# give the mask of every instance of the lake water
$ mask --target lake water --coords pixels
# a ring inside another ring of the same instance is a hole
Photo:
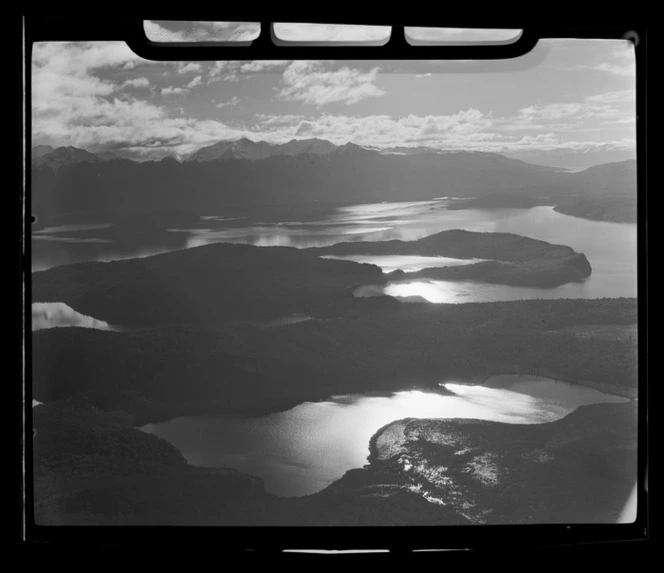
[[[421,297],[431,302],[474,302],[536,298],[570,298],[635,297],[637,292],[636,257],[636,224],[591,221],[558,213],[551,207],[483,210],[475,209],[449,210],[450,199],[441,198],[436,200],[349,206],[335,210],[321,220],[266,222],[212,215],[202,217],[198,227],[164,229],[161,233],[121,239],[108,237],[109,225],[85,225],[54,228],[33,234],[33,271],[61,264],[87,260],[109,260],[143,256],[216,242],[246,243],[261,246],[290,246],[299,248],[330,245],[342,241],[415,240],[443,230],[456,229],[483,232],[508,232],[568,246],[586,255],[592,267],[592,275],[582,283],[573,283],[550,289],[523,288],[472,282],[436,281],[422,280],[389,284],[383,293],[397,297]],[[442,257],[350,256],[354,260],[380,265],[386,273],[398,269],[411,271],[433,266],[447,266],[472,262]],[[382,290],[366,289],[359,294],[383,294]]]
[[[367,462],[370,437],[384,425],[401,418],[472,418],[509,423],[536,424],[560,419],[582,405],[606,402],[624,402],[625,398],[608,395],[591,388],[539,377],[523,376],[495,376],[482,385],[470,385],[449,381],[443,386],[454,394],[432,390],[413,390],[384,395],[356,395],[334,396],[325,401],[303,403],[287,411],[256,417],[218,416],[187,416],[144,426],[143,431],[162,437],[177,447],[191,464],[199,466],[232,468],[263,478],[267,491],[282,496],[299,496],[314,493],[323,489],[350,469],[361,467]]]

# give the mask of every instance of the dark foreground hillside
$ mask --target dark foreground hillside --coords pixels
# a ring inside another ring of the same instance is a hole
[[[454,509],[474,523],[495,524],[540,523],[616,523],[637,480],[637,405],[632,402],[623,404],[604,404],[580,407],[563,419],[545,424],[523,425],[474,420],[402,420],[391,423],[376,433],[371,442],[370,464],[363,469],[351,471],[325,491],[331,493],[345,492],[411,490],[448,509]]]
[[[80,312],[113,324],[134,325],[181,323],[206,324],[228,320],[274,318],[297,312],[322,316],[336,313],[353,299],[353,290],[363,284],[384,281],[383,274],[379,267],[345,261],[322,259],[289,247],[260,247],[222,243],[217,243],[148,257],[106,262],[93,262],[65,265],[33,274],[32,293],[34,302],[63,302]]]
[[[39,525],[201,525],[210,526],[233,525],[429,525],[462,524],[468,521],[452,511],[442,511],[416,495],[406,491],[390,500],[373,496],[337,495],[294,499],[282,498],[266,493],[261,480],[232,470],[196,468],[188,465],[174,447],[159,438],[145,434],[129,425],[121,412],[103,413],[81,400],[72,400],[35,408],[34,471],[35,522]]]
[[[448,305],[386,301],[359,298],[343,317],[264,328],[241,323],[202,327],[179,325],[115,332],[73,327],[44,329],[32,333],[32,397],[45,403],[83,393],[101,409],[130,411],[142,423],[189,413],[265,410],[273,411],[293,406],[305,400],[320,400],[334,394],[398,390],[414,386],[428,387],[449,379],[481,381],[495,374],[532,374],[591,385],[606,392],[631,397],[636,396],[636,303],[635,299],[546,300]]]
[[[634,483],[636,451],[636,420],[634,403],[586,406],[556,422],[535,426],[502,424],[469,420],[408,420],[395,422],[377,432],[372,440],[370,462],[362,469],[353,470],[321,492],[302,498],[279,498],[265,492],[261,480],[232,470],[196,468],[188,465],[174,447],[161,439],[132,428],[121,412],[103,413],[79,399],[34,408],[34,476],[35,520],[38,525],[347,525],[457,525],[475,523],[615,523]]]
[[[470,196],[558,183],[564,176],[552,169],[509,159],[496,154],[463,152],[444,154],[424,154],[412,156],[384,155],[348,143],[325,155],[312,154],[273,156],[257,160],[234,158],[200,162],[154,161],[139,163],[127,160],[84,162],[62,164],[62,157],[57,161],[58,167],[43,161],[33,164],[31,172],[31,207],[35,217],[49,225],[60,218],[69,222],[88,222],[93,218],[104,219],[160,206],[172,209],[190,209],[201,215],[243,211],[247,209],[268,214],[273,206],[332,205],[427,199],[444,196]]]

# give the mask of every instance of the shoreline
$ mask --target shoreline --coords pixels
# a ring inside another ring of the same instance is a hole
[[[416,384],[407,388],[391,389],[378,389],[355,393],[361,396],[377,395],[382,396],[390,396],[398,392],[419,391],[434,391],[441,394],[451,393],[438,384],[451,383],[472,386],[481,386],[491,379],[498,376],[519,376],[532,377],[591,388],[608,395],[621,397],[631,401],[638,399],[638,387],[631,392],[588,381],[580,381],[552,374],[531,371],[509,372],[504,372],[488,375],[480,375],[464,379],[448,379],[443,382],[438,382],[434,385],[426,384]],[[201,407],[197,408],[183,408],[183,410],[172,415],[168,414],[164,417],[157,415],[142,423],[133,425],[137,429],[148,425],[164,423],[183,417],[203,417],[232,416],[240,418],[258,417],[285,412],[305,403],[317,403],[329,401],[335,396],[345,396],[350,395],[354,393],[336,393],[315,399],[306,399],[298,401],[289,401],[281,406],[268,406],[242,409]]]
[[[472,386],[481,386],[493,378],[500,376],[515,376],[541,379],[543,381],[563,382],[572,385],[582,386],[595,389],[611,396],[618,396],[626,399],[625,403],[634,402],[636,398],[617,393],[607,392],[594,385],[529,373],[509,374],[504,373],[462,381],[453,381],[457,384]],[[408,423],[415,420],[421,421],[430,420],[445,420],[452,421],[460,418],[440,417],[428,417],[421,418],[412,416],[393,420],[375,430],[369,439],[368,448],[369,452],[366,458],[367,465],[379,460],[377,456],[376,443],[380,436],[387,428],[400,423]],[[333,480],[320,490],[308,494],[292,496],[283,496],[270,492],[265,491],[281,499],[298,499],[313,496],[321,493],[338,481],[344,478],[347,473],[363,469],[366,465],[347,469],[340,477]],[[418,390],[433,390],[437,392],[438,387],[431,387],[415,386],[406,390],[398,390],[386,392],[378,391],[374,394],[381,394],[390,395],[398,392]],[[149,425],[163,423],[182,417],[199,417],[195,414],[178,416],[157,422],[149,422],[141,427],[133,426],[137,430],[155,435],[141,428]],[[251,474],[245,474],[241,471],[233,468],[215,467],[213,469],[221,471],[229,469],[250,477],[254,477],[264,481],[262,477]],[[559,419],[547,422],[542,422],[538,425],[556,422],[565,418],[578,410],[578,406]],[[507,422],[494,421],[492,423],[510,425],[524,425],[522,424],[511,424]],[[466,420],[490,421],[477,418],[462,418]],[[288,410],[266,411],[265,415]],[[209,466],[197,466],[191,463],[192,467],[206,468]],[[604,404],[602,401],[589,406],[595,406]],[[362,396],[373,394],[375,393],[361,393]],[[329,397],[318,401],[326,401],[332,397]],[[305,401],[297,404],[298,405],[312,401]],[[214,417],[215,413],[209,416]]]

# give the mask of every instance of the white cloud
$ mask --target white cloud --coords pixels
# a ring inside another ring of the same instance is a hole
[[[306,116],[299,114],[283,114],[279,115],[261,114],[255,114],[254,116],[255,120],[263,126],[280,125],[291,125],[294,123],[304,120]]]
[[[282,116],[257,115],[253,138],[276,142],[284,142],[291,139],[316,138],[327,139],[339,145],[351,141],[357,144],[378,148],[401,146],[409,147],[425,145],[429,147],[443,149],[462,149],[501,152],[523,149],[592,148],[608,142],[571,141],[558,137],[555,132],[549,131],[532,135],[504,132],[495,128],[506,118],[493,118],[471,108],[448,116],[421,116],[412,114],[398,118],[385,115],[363,116],[350,116],[323,114],[309,119],[299,115]],[[609,144],[623,148],[634,147],[634,140],[628,138]]]
[[[74,44],[50,42],[48,43],[35,43],[33,47],[32,72],[32,89],[33,111],[45,113],[65,111],[70,108],[76,109],[80,105],[84,106],[89,103],[89,98],[108,96],[118,90],[120,86],[95,76],[94,72],[115,66],[122,66],[128,63],[136,64],[144,62],[123,43],[98,43]]]
[[[419,41],[449,43],[499,42],[510,40],[519,35],[520,29],[481,29],[459,28],[438,28],[416,27],[405,27],[405,33],[407,38]]]
[[[269,60],[264,61],[257,60],[247,63],[243,63],[239,65],[239,70],[243,72],[257,72],[278,68],[282,68],[288,65],[291,61]],[[238,62],[234,62],[234,64],[238,64]]]
[[[306,106],[288,106],[289,114],[256,114],[251,123],[226,124],[220,121],[184,117],[184,110],[173,106],[185,105],[183,98],[147,99],[149,92],[126,89],[148,88],[167,97],[187,94],[186,80],[164,87],[159,73],[167,66],[174,70],[173,63],[155,63],[142,60],[121,43],[69,44],[35,44],[33,52],[33,140],[48,145],[70,145],[95,150],[118,148],[137,157],[157,157],[167,152],[182,155],[220,140],[242,137],[282,143],[293,138],[319,137],[340,144],[350,141],[363,145],[379,147],[427,145],[432,147],[494,151],[532,148],[543,149],[572,145],[600,145],[596,142],[568,140],[595,131],[602,144],[620,140],[634,121],[634,89],[594,94],[578,101],[552,102],[524,107],[508,117],[496,117],[473,108],[446,114],[373,115],[361,116],[320,114],[300,113]],[[360,70],[342,66],[336,69],[323,62],[245,62],[206,62],[188,85],[193,87],[211,79],[287,66],[277,91],[281,98],[319,107],[333,102],[349,104],[385,93],[375,85],[378,70]],[[236,105],[241,100],[236,96],[218,104],[217,108]],[[123,68],[129,65],[136,69],[138,76],[128,80]],[[633,145],[633,138],[623,138],[621,145]]]
[[[166,87],[161,89],[160,91],[161,95],[165,96],[172,95],[177,95],[182,94],[186,92],[186,89],[180,87],[168,86]]]
[[[177,65],[177,70],[179,74],[184,74],[192,72],[200,72],[202,68],[201,63],[191,62],[177,62],[176,67]]]
[[[144,77],[139,78],[131,79],[125,81],[122,85],[123,87],[127,87],[127,86],[135,88],[145,88],[150,86],[150,83],[148,79]]]
[[[587,97],[585,101],[593,103],[617,103],[634,102],[636,98],[636,92],[633,88],[632,90],[627,90],[608,92]]]
[[[193,88],[201,84],[202,82],[202,78],[199,74],[189,82],[186,87],[189,89]]]
[[[372,26],[292,23],[275,23],[274,32],[279,39],[286,41],[300,42],[305,41],[352,42],[381,41],[389,38],[391,29],[389,26]]]
[[[206,83],[208,84],[222,80],[227,81],[239,81],[243,75],[251,74],[264,71],[280,71],[291,62],[289,61],[274,60],[266,61],[257,60],[248,62],[244,61],[216,61],[207,68],[207,79]]]
[[[64,303],[58,302],[53,303],[32,303],[32,331],[56,327],[80,327],[104,330],[115,330],[104,321],[98,320],[86,315],[79,313]]]
[[[229,63],[225,61],[216,61],[212,65],[208,67],[208,79],[207,84],[211,83],[217,80],[224,69],[227,69]]]
[[[581,71],[596,71],[605,72],[617,76],[634,78],[636,71],[636,59],[633,44],[627,40],[617,45],[614,44],[612,49],[608,55],[609,61],[604,61],[592,64],[580,64],[572,66],[566,69]]]
[[[340,103],[351,104],[356,103],[366,98],[383,96],[386,92],[374,84],[378,71],[378,67],[366,72],[345,67],[332,71],[325,71],[323,62],[303,61],[297,61],[290,64],[283,74],[283,81],[287,85],[278,92],[278,97],[287,100],[299,101],[320,107],[330,103]]]
[[[220,42],[224,41],[249,41],[254,39],[258,36],[261,26],[257,23],[209,22],[165,22],[144,20],[144,27],[146,35],[149,39],[158,42],[191,42],[214,41]]]
[[[233,96],[230,100],[224,102],[220,102],[215,105],[215,107],[220,109],[221,108],[231,106],[235,106],[241,101],[237,96]]]
[[[587,129],[591,128],[590,120],[610,120],[616,123],[621,123],[625,119],[634,118],[633,108],[622,105],[632,102],[635,95],[634,90],[624,90],[593,95],[587,97],[580,101],[563,103],[555,102],[542,105],[533,105],[519,110],[515,116],[504,118],[496,122],[498,128],[505,131],[539,130],[548,129],[558,130]]]
[[[616,75],[626,77],[634,76],[635,72],[635,64],[620,65],[608,63],[602,63],[595,66],[589,67],[587,68],[592,70],[599,71],[607,72]]]
[[[341,144],[351,141],[358,144],[385,147],[408,144],[437,143],[444,146],[451,145],[459,145],[471,140],[488,139],[494,136],[482,132],[491,126],[492,120],[477,110],[470,109],[448,116],[418,116],[412,114],[396,119],[386,115],[360,116],[349,116],[324,114],[316,118],[306,119],[302,116],[257,116],[257,130],[283,140],[294,138],[322,138]]]

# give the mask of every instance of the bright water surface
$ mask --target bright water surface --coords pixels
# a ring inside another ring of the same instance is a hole
[[[299,496],[314,493],[323,489],[350,469],[361,467],[366,463],[370,438],[382,426],[401,418],[472,418],[509,423],[535,424],[557,420],[582,405],[626,401],[620,397],[608,395],[594,389],[543,378],[524,376],[495,376],[483,385],[471,385],[449,382],[444,387],[454,394],[432,391],[410,390],[387,395],[357,395],[335,396],[320,402],[305,402],[287,411],[256,417],[218,416],[187,416],[144,426],[143,431],[162,437],[175,445],[191,464],[207,467],[229,467],[263,478],[267,491],[284,496]]]
[[[419,280],[389,284],[383,293],[398,297],[420,297],[432,302],[475,302],[540,298],[573,298],[636,297],[636,224],[591,221],[558,213],[551,207],[536,207],[528,209],[448,210],[449,199],[443,198],[438,200],[349,206],[338,209],[322,220],[303,222],[296,221],[272,223],[233,219],[212,215],[201,218],[200,227],[164,230],[161,234],[123,241],[107,239],[101,233],[108,230],[108,226],[78,226],[78,235],[72,236],[73,226],[50,229],[33,234],[33,271],[64,263],[86,260],[108,260],[143,256],[216,242],[246,243],[261,246],[291,246],[295,247],[326,246],[342,241],[415,240],[443,230],[456,229],[483,232],[508,232],[568,246],[586,255],[592,267],[592,275],[582,283],[572,283],[549,289],[517,287],[470,282]],[[351,256],[355,261],[378,264],[386,272],[397,269],[408,271],[434,266],[466,264],[472,261],[441,257]],[[364,289],[357,294],[361,296],[382,294],[384,289]]]

